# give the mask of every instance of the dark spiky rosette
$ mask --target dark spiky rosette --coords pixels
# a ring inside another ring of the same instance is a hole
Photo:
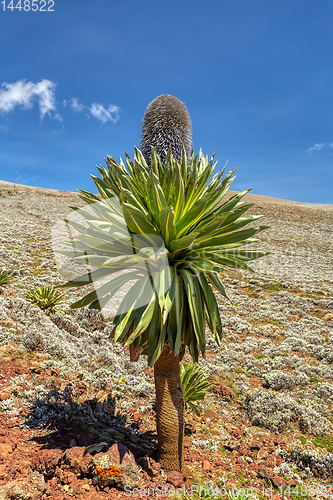
[[[242,216],[254,204],[244,204],[240,201],[249,190],[242,191],[223,202],[224,197],[234,179],[232,169],[223,179],[224,169],[209,181],[214,170],[213,157],[209,160],[201,153],[194,157],[193,151],[188,161],[184,147],[180,162],[176,161],[169,150],[164,165],[153,148],[150,169],[141,152],[136,148],[133,162],[126,153],[126,168],[122,161],[118,164],[112,157],[106,157],[107,168],[98,167],[101,178],[92,176],[102,199],[90,193],[80,190],[80,197],[88,203],[90,210],[75,209],[85,218],[85,226],[68,220],[78,233],[78,240],[75,245],[75,261],[88,261],[93,270],[62,285],[67,287],[80,286],[116,275],[97,289],[73,304],[72,308],[87,306],[102,309],[121,286],[133,279],[134,284],[126,294],[115,317],[115,339],[138,353],[147,354],[149,364],[153,365],[160,355],[166,340],[169,344],[170,350],[182,357],[187,346],[194,361],[198,360],[199,353],[205,354],[205,327],[207,322],[217,343],[221,343],[222,329],[218,306],[212,287],[228,298],[219,274],[225,267],[253,270],[246,263],[270,253],[265,251],[240,250],[241,246],[258,241],[252,237],[269,226],[244,227],[262,216]]]

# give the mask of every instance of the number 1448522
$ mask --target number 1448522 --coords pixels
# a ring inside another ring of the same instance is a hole
[[[26,11],[53,12],[54,10],[54,0],[4,0],[0,2],[2,6],[2,11]]]

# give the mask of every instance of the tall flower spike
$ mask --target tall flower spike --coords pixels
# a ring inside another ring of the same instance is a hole
[[[151,157],[151,147],[154,147],[163,163],[165,159],[165,153],[170,149],[175,158],[179,163],[183,146],[189,159],[192,147],[191,128],[191,120],[187,109],[183,102],[173,96],[167,94],[161,95],[154,99],[148,106],[143,117],[142,132],[140,148],[147,163],[150,165]]]

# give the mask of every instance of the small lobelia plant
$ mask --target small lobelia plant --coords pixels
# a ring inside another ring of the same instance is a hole
[[[204,400],[205,396],[205,391],[214,384],[211,383],[213,382],[209,382],[208,377],[204,375],[197,364],[192,362],[192,361],[185,366],[180,363],[180,378],[183,394],[184,396],[185,408],[190,409],[198,416],[200,415],[199,408],[195,405],[195,401]]]
[[[223,178],[224,169],[209,181],[214,170],[213,157],[209,160],[201,152],[194,157],[193,150],[188,160],[184,147],[179,161],[175,160],[170,149],[163,163],[153,147],[149,166],[140,150],[136,149],[133,162],[126,153],[126,166],[107,156],[107,169],[97,167],[102,178],[91,176],[102,199],[90,192],[79,190],[80,198],[88,203],[87,210],[71,207],[83,217],[84,225],[72,220],[66,220],[77,232],[76,240],[67,241],[70,250],[60,252],[68,255],[77,263],[88,263],[88,272],[59,286],[78,287],[93,283],[96,289],[71,305],[71,308],[87,307],[105,310],[116,292],[125,284],[135,281],[123,299],[113,320],[115,324],[115,340],[130,348],[131,360],[136,360],[139,355],[147,355],[149,365],[154,367],[156,398],[156,414],[159,454],[159,460],[164,471],[182,470],[184,446],[184,397],[181,385],[179,364],[187,348],[194,362],[198,362],[199,354],[205,355],[206,340],[205,333],[207,323],[218,346],[222,337],[222,328],[218,305],[213,289],[228,298],[219,274],[227,267],[252,270],[247,263],[271,252],[239,250],[241,246],[258,241],[252,237],[269,226],[244,227],[262,216],[242,216],[254,204],[244,204],[241,200],[250,189],[234,194],[227,202],[223,200],[233,180],[234,169]]]
[[[66,301],[61,299],[65,296],[65,292],[61,293],[51,286],[45,286],[37,288],[30,290],[28,290],[25,297],[28,301],[36,305],[43,310],[47,312],[60,310],[56,306]]]
[[[4,287],[12,282],[14,278],[12,271],[8,271],[4,269],[1,269],[0,272],[0,286],[3,287]]]

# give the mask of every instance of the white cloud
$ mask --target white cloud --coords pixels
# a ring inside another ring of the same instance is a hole
[[[333,143],[315,143],[315,145],[307,150],[310,153],[316,151],[320,151],[325,148],[333,148]]]
[[[22,107],[25,109],[31,109],[37,101],[40,113],[42,119],[46,114],[59,121],[63,121],[62,117],[56,111],[56,107],[55,90],[56,84],[49,80],[44,79],[36,83],[24,80],[19,80],[13,83],[2,83],[0,87],[0,113],[8,113],[12,111],[17,107]],[[110,122],[116,123],[119,119],[119,107],[111,104],[105,107],[101,104],[93,103],[89,106],[82,104],[77,97],[72,97],[71,99],[63,101],[63,106],[68,107],[75,112],[84,112],[88,117],[92,116],[103,123]]]
[[[92,103],[90,107],[83,104],[79,102],[78,98],[74,97],[69,100],[64,100],[63,103],[64,106],[69,106],[73,111],[78,112],[85,112],[88,117],[92,116],[97,119],[104,123],[110,121],[116,123],[119,119],[119,107],[115,105],[109,105],[107,109],[101,104],[96,103]]]
[[[70,105],[68,106],[73,110],[77,112],[83,111],[85,108],[85,106],[79,102],[78,98],[74,97],[67,101],[66,100],[63,102],[64,106]]]
[[[26,110],[31,108],[37,99],[41,117],[42,118],[48,113],[51,117],[51,112],[56,110],[54,90],[55,90],[55,85],[51,80],[44,79],[37,83],[29,82],[22,80],[9,84],[5,82],[1,84],[2,88],[0,91],[0,112],[7,113],[14,110],[18,106],[23,106]]]
[[[113,105],[109,105],[107,109],[102,105],[93,102],[90,108],[91,115],[93,116],[104,123],[108,121],[113,121],[111,122],[116,123],[118,121],[119,117],[119,110],[118,106]]]

